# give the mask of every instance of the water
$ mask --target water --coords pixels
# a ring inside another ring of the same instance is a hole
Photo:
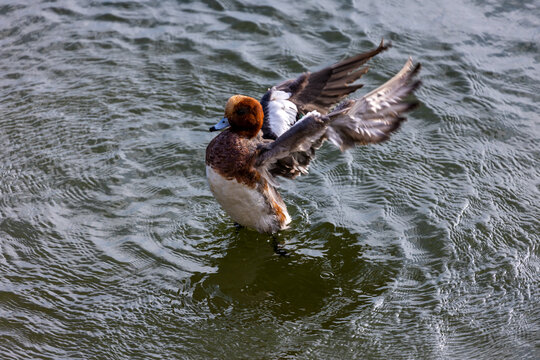
[[[21,1],[1,1],[0,16],[0,359],[493,359],[534,359],[540,357],[540,288],[539,284],[540,96],[540,11],[537,1],[315,1],[311,2],[227,0],[183,1]],[[267,236],[244,230],[238,232],[211,196],[205,178],[204,161],[205,147],[215,134],[206,132],[222,115],[227,97],[237,93],[260,97],[268,87],[308,69],[315,69],[375,46],[382,37],[393,42],[394,48],[375,59],[363,81],[368,91],[399,70],[409,55],[423,64],[423,87],[416,93],[422,105],[388,143],[341,153],[328,145],[321,149],[309,175],[283,183],[282,192],[293,218],[292,228],[279,235],[291,257],[275,256]]]

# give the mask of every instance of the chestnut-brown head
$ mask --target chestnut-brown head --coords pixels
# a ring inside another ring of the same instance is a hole
[[[264,114],[261,104],[256,99],[249,97],[240,95],[236,95],[229,98],[225,108],[225,116],[221,121],[210,129],[210,131],[214,131],[222,129],[230,125],[232,131],[249,138],[256,136],[261,129],[263,124]]]

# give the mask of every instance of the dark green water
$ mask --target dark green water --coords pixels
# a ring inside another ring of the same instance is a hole
[[[540,19],[538,1],[273,1],[223,0],[189,1],[33,1],[0,1],[0,359],[538,359],[540,355],[540,195]],[[423,64],[423,86],[417,94],[422,105],[388,143],[341,153],[329,145],[320,150],[308,176],[284,182],[281,190],[293,218],[292,228],[279,235],[291,257],[281,258],[273,253],[269,237],[246,230],[237,231],[212,197],[205,179],[205,147],[214,135],[206,130],[221,117],[228,96],[238,93],[260,97],[268,87],[309,69],[315,69],[375,46],[385,36],[395,47],[374,60],[364,80],[366,92],[399,70],[409,55]]]

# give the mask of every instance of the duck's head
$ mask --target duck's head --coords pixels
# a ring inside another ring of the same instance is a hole
[[[263,124],[264,114],[261,104],[255,99],[250,97],[239,95],[235,95],[228,99],[225,109],[225,115],[218,123],[210,128],[210,131],[215,131],[223,129],[230,126],[232,131],[246,137],[250,138],[256,136],[261,129]]]

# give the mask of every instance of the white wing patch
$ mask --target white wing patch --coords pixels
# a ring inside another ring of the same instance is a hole
[[[282,91],[273,89],[270,100],[268,103],[268,118],[271,131],[278,137],[290,128],[296,121],[296,116],[298,111],[296,105],[292,102],[288,100],[292,94]]]

